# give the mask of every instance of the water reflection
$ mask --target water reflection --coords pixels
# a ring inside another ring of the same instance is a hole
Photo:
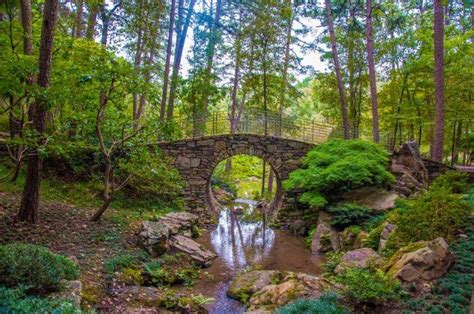
[[[220,213],[217,227],[211,234],[211,242],[215,251],[218,255],[225,263],[228,268],[232,270],[238,270],[250,265],[260,262],[269,255],[275,242],[275,234],[273,230],[269,228],[264,219],[261,219],[260,210],[256,208],[255,203],[246,201],[224,208]]]

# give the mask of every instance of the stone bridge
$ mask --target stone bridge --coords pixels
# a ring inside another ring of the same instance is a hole
[[[276,180],[276,193],[273,201],[272,208],[276,213],[284,204],[287,196],[282,187],[282,181],[288,178],[289,173],[299,167],[302,157],[315,145],[299,141],[270,136],[243,134],[220,135],[181,140],[172,142],[160,143],[158,145],[164,154],[172,158],[176,167],[185,181],[184,196],[189,210],[203,216],[209,216],[217,211],[217,203],[211,191],[211,176],[216,166],[223,160],[236,155],[250,155],[260,157],[269,164],[275,174]]]

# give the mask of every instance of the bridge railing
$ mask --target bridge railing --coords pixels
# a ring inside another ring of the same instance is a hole
[[[232,131],[231,128],[231,120],[228,112],[220,111],[188,117],[181,117],[171,120],[173,132],[172,139],[188,139],[208,136],[232,134],[245,134],[266,135],[312,143],[321,143],[331,138],[343,138],[343,132],[341,127],[308,119],[303,119],[292,116],[258,110],[249,110],[243,112]],[[350,130],[350,138],[371,139],[372,135],[353,130]],[[381,136],[381,141],[389,148],[390,144],[388,138]]]

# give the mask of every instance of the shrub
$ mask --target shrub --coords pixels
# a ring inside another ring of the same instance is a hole
[[[377,304],[389,301],[400,299],[403,293],[400,283],[386,274],[381,270],[373,268],[362,269],[358,268],[348,268],[335,278],[336,282],[344,285],[343,292],[344,295],[348,300],[357,304]]]
[[[342,203],[331,206],[327,208],[327,212],[331,213],[333,216],[331,221],[331,225],[339,229],[343,229],[350,226],[355,225],[359,225],[368,220],[372,217],[371,210],[361,206],[355,204],[347,203]]]
[[[320,208],[327,204],[329,195],[336,195],[352,189],[364,186],[379,185],[383,185],[394,181],[393,175],[387,170],[388,154],[382,147],[370,142],[358,140],[342,141],[344,140],[332,140],[319,145],[310,151],[305,158],[303,164],[303,168],[294,171],[290,174],[289,179],[284,182],[284,187],[286,190],[299,189],[305,190],[300,199],[301,202]]]
[[[278,309],[276,313],[279,314],[344,314],[349,312],[346,308],[339,304],[338,299],[336,293],[329,292],[324,294],[318,299],[299,299],[292,302]]]
[[[126,268],[130,269],[136,268],[134,269],[140,268],[142,263],[148,259],[148,257],[145,253],[141,253],[136,254],[126,253],[120,254],[105,262],[105,269],[108,274],[111,275],[116,272]]]
[[[437,188],[446,190],[456,194],[463,194],[468,192],[470,187],[468,180],[468,174],[463,172],[455,171],[449,171],[439,176],[431,183],[431,188]]]
[[[308,234],[305,238],[304,243],[306,248],[311,248],[313,238],[316,231],[317,226],[315,225],[316,226],[312,226],[308,233]]]
[[[61,287],[62,280],[70,280],[77,279],[79,273],[78,268],[71,260],[64,256],[53,253],[44,247],[30,244],[9,244],[0,246],[0,282],[7,287],[13,287],[21,285],[26,286],[29,292],[45,292],[57,290]]]
[[[423,240],[429,241],[439,237],[443,237],[449,241],[453,240],[455,236],[466,224],[466,219],[470,214],[471,206],[460,196],[456,194],[452,194],[449,190],[433,187],[426,193],[413,200],[406,201],[407,208],[400,208],[392,219],[397,228],[394,233],[390,236],[387,244],[387,248],[395,249],[403,246],[411,242],[415,242]]]
[[[74,306],[71,301],[50,299],[37,297],[27,296],[24,289],[11,289],[3,287],[0,287],[0,313],[5,314],[18,314],[41,313],[70,314],[77,314],[82,313],[79,309]]]
[[[344,252],[328,252],[326,255],[327,260],[326,258],[325,269],[326,273],[330,276],[334,274],[334,271],[339,264],[340,264],[342,256],[344,255]]]

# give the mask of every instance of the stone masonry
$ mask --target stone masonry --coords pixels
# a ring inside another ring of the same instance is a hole
[[[163,153],[173,159],[175,165],[185,182],[184,195],[189,210],[201,216],[209,216],[215,213],[217,203],[212,194],[210,183],[213,171],[219,162],[236,155],[250,155],[259,157],[268,162],[275,174],[277,191],[271,208],[276,212],[284,205],[286,193],[282,190],[282,181],[288,178],[289,173],[299,167],[302,157],[314,146],[312,144],[269,136],[242,134],[233,134],[204,137],[157,144]]]

